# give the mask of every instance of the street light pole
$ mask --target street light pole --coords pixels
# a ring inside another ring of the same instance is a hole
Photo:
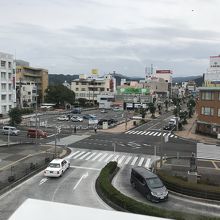
[[[10,138],[10,129],[9,127],[8,134],[8,143],[7,144],[9,148]]]

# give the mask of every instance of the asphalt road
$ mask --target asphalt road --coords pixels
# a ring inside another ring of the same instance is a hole
[[[129,167],[122,167],[119,172],[113,180],[113,184],[119,191],[128,196],[138,201],[145,203],[162,208],[169,209],[177,211],[181,211],[187,213],[192,213],[210,216],[218,216],[219,218],[220,212],[220,202],[209,202],[197,199],[190,198],[179,197],[170,193],[168,201],[160,203],[152,203],[148,201],[147,200],[144,196],[134,189],[132,187],[130,183],[130,176],[131,168]]]
[[[110,209],[98,196],[95,190],[95,181],[99,174],[100,170],[108,163],[103,160],[105,153],[114,154],[114,152],[107,152],[92,151],[91,154],[96,153],[97,156],[94,156],[90,158],[83,156],[86,154],[78,153],[79,149],[75,149],[73,153],[69,155],[71,166],[69,170],[67,170],[61,178],[48,178],[44,177],[42,172],[41,172],[15,188],[0,197],[0,219],[8,219],[11,214],[20,206],[25,199],[30,198],[78,205],[103,209]],[[187,212],[200,213],[205,213],[209,215],[220,215],[220,209],[218,204],[209,204],[194,200],[188,200],[171,195],[168,202],[153,205],[165,208],[177,210],[183,210]],[[140,157],[135,165],[121,163],[121,169],[114,180],[114,185],[123,193],[125,193],[129,196],[143,202],[148,202],[137,192],[131,188],[129,180],[131,168],[132,166],[136,166],[142,159],[143,155],[139,155]],[[122,157],[124,153],[119,153],[120,155],[117,160],[119,164]],[[132,158],[132,160],[136,158],[137,154],[129,154]],[[148,158],[149,154],[144,156]],[[119,155],[117,151],[115,155]]]

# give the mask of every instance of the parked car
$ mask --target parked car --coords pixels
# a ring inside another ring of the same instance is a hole
[[[70,162],[64,159],[55,159],[51,161],[48,166],[44,171],[44,176],[51,177],[61,177],[66,170],[70,167]]]
[[[103,113],[107,113],[107,110],[105,109],[101,109],[100,112]]]
[[[33,128],[29,128],[27,132],[27,137],[34,138],[36,138],[37,135],[37,138],[47,138],[47,132],[41,131],[43,130]]]
[[[78,116],[72,116],[71,119],[73,122],[82,122],[83,120],[83,118]]]
[[[96,119],[96,116],[91,114],[85,114],[87,115],[83,115],[83,119],[88,119],[86,120],[94,119],[92,120]]]
[[[57,118],[59,121],[68,121],[69,119],[69,117],[65,115],[63,115]]]
[[[132,168],[131,173],[130,182],[132,186],[132,187],[136,189],[150,201],[155,202],[164,201],[168,199],[168,191],[160,179],[157,175],[153,173],[149,170],[143,167],[134,167],[136,168]]]
[[[20,132],[21,131],[16,128],[17,127],[8,126],[4,126],[2,130],[2,133],[5,134],[13,135],[17,136]]]
[[[71,113],[76,114],[81,114],[82,111],[81,108],[76,108],[72,110],[71,109]]]

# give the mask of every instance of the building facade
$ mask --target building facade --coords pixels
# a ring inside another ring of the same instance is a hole
[[[198,115],[197,120],[197,125],[196,130],[197,132],[209,135],[216,137],[220,132],[220,88],[216,87],[200,87],[199,90],[199,100],[197,101],[196,110]]]
[[[216,56],[210,56],[210,64],[208,70],[207,68],[207,73],[204,74],[204,78],[205,86],[209,86],[211,87],[216,86],[220,86],[220,55]]]
[[[108,74],[103,77],[97,77],[97,78],[82,76],[78,79],[73,80],[71,83],[71,89],[75,94],[76,99],[82,98],[86,99],[90,102],[97,102],[97,96],[103,93],[114,93],[116,89],[115,88],[115,81],[114,77],[110,74]]]
[[[22,64],[19,60],[16,64],[16,75],[17,83],[16,81],[17,99],[17,103],[22,107],[34,107],[36,104],[36,98],[38,103],[38,104],[44,102],[45,92],[48,86],[48,70],[40,68],[34,68],[29,66],[29,63],[23,61]],[[24,62],[28,66],[22,66],[23,63],[24,65]]]
[[[15,107],[16,103],[16,96],[15,83],[16,79],[15,72],[15,66],[14,62],[13,55],[5,53],[1,53],[0,51],[0,85],[0,112],[1,116],[5,114],[7,114],[10,109]]]

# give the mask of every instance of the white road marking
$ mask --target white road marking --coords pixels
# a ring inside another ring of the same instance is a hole
[[[170,132],[167,136],[169,137],[171,134]]]
[[[104,153],[99,153],[99,154],[95,156],[92,160],[93,162],[95,160],[103,154]]]
[[[109,153],[105,153],[101,158],[100,157],[98,161],[101,162],[108,154]]]
[[[148,168],[149,168],[150,164],[151,158],[148,158],[145,164],[145,167]]]
[[[83,159],[90,154],[91,154],[91,152],[87,152],[87,153],[83,155],[83,156],[79,158],[80,160]]]
[[[118,164],[121,164],[125,157],[124,155],[118,160]]]
[[[132,162],[131,164],[132,166],[135,165],[136,161],[137,161],[138,157],[135,157]]]
[[[51,134],[53,135],[48,135],[47,138],[49,138],[55,136],[55,134]]]
[[[153,132],[152,132],[148,135],[150,136],[155,133]]]
[[[145,131],[144,131],[139,134],[141,135],[145,134]]]
[[[40,185],[41,185],[47,181],[48,179],[49,178],[45,178],[41,179],[41,180],[39,184]]]
[[[111,161],[117,161],[117,159],[118,159],[120,155],[116,155]]]
[[[147,131],[149,132],[145,133],[145,135],[147,135],[151,132]]]
[[[164,136],[168,133],[164,133],[163,136]]]
[[[88,167],[76,166],[70,166],[71,168],[75,168],[84,169],[93,170],[100,171],[102,169]]]
[[[133,134],[135,134],[139,132],[140,131],[137,131],[133,132]]]
[[[142,157],[139,162],[138,165],[139,166],[141,166],[144,160],[144,158]]]
[[[160,132],[157,132],[152,135],[155,136]]]
[[[126,144],[120,143],[117,145],[123,146],[123,147],[127,145],[124,145]]]
[[[87,178],[88,176],[88,171],[86,174],[82,175],[82,176],[73,188],[73,191],[76,189],[82,180],[83,179]]]
[[[85,153],[85,151],[84,151],[80,153],[74,157],[72,158],[75,159],[76,159]]]
[[[147,144],[143,144],[143,145],[148,147],[152,145]]]
[[[169,136],[172,138],[174,135]]]
[[[73,153],[66,157],[68,159],[72,158],[72,157],[80,152],[81,151],[77,151]]]
[[[161,132],[156,136],[161,136],[162,133]]]
[[[143,132],[141,131],[140,131],[136,133],[138,135]]]
[[[135,133],[135,131],[133,130],[128,133],[131,134]]]
[[[178,138],[178,136],[175,136],[175,138]]]
[[[92,153],[91,155],[86,158],[86,160],[88,160],[94,156],[95,154],[96,156],[96,153]]]
[[[133,156],[129,156],[126,160],[124,164],[126,164],[124,165],[128,164],[132,157]]]
[[[114,156],[114,154],[112,154],[108,156],[105,160],[105,162],[107,162],[111,159],[110,158]]]

